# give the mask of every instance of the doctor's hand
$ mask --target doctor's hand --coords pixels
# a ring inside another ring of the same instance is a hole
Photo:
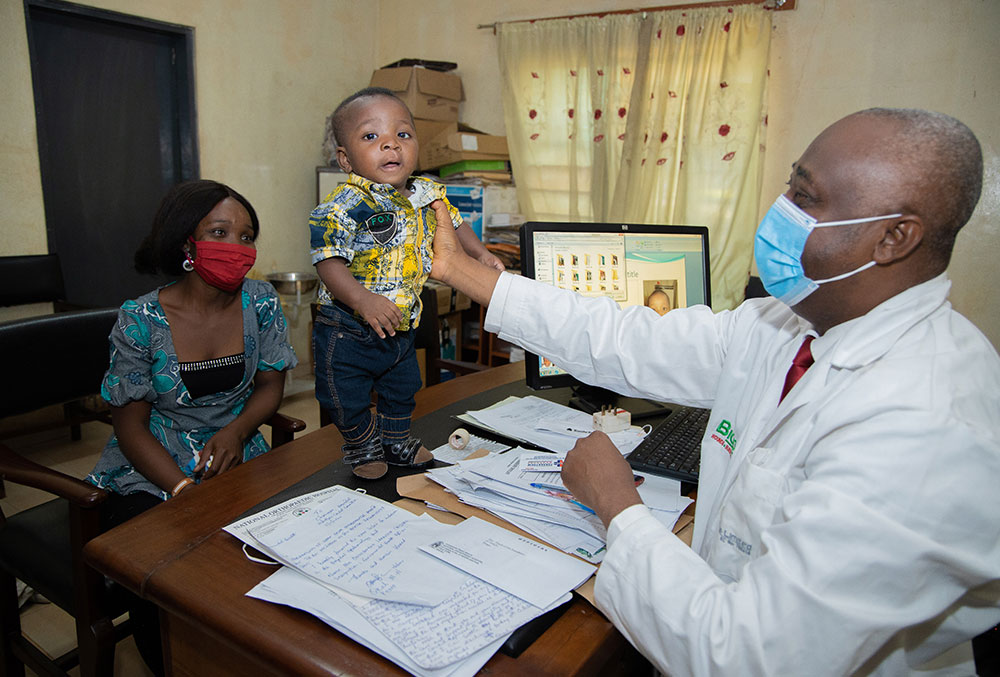
[[[451,218],[443,201],[436,200],[430,204],[434,210],[437,221],[433,245],[433,258],[430,277],[464,293],[474,301],[484,306],[488,305],[501,272],[502,264],[497,267],[485,265],[465,252],[457,234],[452,226]]]
[[[607,527],[615,516],[628,507],[642,502],[636,489],[632,470],[620,452],[605,433],[596,431],[585,438],[580,439],[566,457],[561,473],[563,483],[576,499],[591,508]]]
[[[436,216],[437,224],[435,231],[433,245],[433,258],[430,276],[437,280],[445,281],[450,269],[461,259],[467,257],[454,229],[452,220],[443,200],[435,200],[431,204]]]

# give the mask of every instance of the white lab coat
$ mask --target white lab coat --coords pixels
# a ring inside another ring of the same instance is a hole
[[[779,405],[784,376],[810,325],[774,299],[756,299],[715,315],[705,306],[674,310],[661,317],[644,306],[620,311],[610,299],[589,299],[523,278],[503,274],[491,301],[485,328],[556,362],[579,378],[623,393],[713,409],[703,445],[693,544],[690,550],[638,505],[624,511],[610,524],[608,553],[596,579],[598,605],[632,643],[662,671],[672,675],[973,674],[970,639],[1000,620],[1000,357],[981,333],[946,302],[950,283],[944,275],[903,292],[861,317],[833,328],[811,344],[815,363]]]

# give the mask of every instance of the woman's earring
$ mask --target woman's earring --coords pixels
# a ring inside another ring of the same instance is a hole
[[[190,253],[185,250],[185,259],[182,263],[182,267],[185,271],[190,272],[194,271],[194,266],[192,261],[190,257]]]

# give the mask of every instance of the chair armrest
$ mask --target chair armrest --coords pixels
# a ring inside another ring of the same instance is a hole
[[[305,421],[279,413],[276,413],[265,423],[273,428],[284,432],[297,433],[306,429],[307,425]]]
[[[437,365],[439,368],[454,372],[458,374],[463,375],[485,371],[489,366],[475,362],[470,362],[443,358],[437,359]]]
[[[18,454],[5,445],[0,444],[0,474],[5,480],[44,491],[66,499],[77,506],[84,508],[95,508],[107,498],[107,492],[89,483],[33,462]]]
[[[276,448],[292,440],[295,433],[300,432],[306,429],[307,425],[303,420],[276,413],[265,423],[271,426],[272,430],[272,448]]]

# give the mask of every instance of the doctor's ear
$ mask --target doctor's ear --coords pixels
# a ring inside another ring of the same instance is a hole
[[[882,232],[882,237],[876,244],[873,259],[880,265],[888,264],[903,259],[912,253],[924,238],[925,228],[921,218],[915,215],[906,215],[889,220]]]

